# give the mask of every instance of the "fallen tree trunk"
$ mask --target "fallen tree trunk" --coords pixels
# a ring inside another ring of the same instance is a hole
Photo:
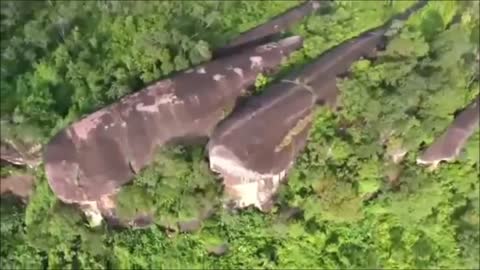
[[[471,104],[457,116],[447,130],[425,150],[417,160],[417,164],[431,165],[432,170],[436,168],[441,161],[450,161],[455,160],[471,135],[479,128],[480,114],[480,96],[477,96]]]
[[[390,22],[384,26],[376,28],[346,42],[325,53],[312,63],[303,69],[268,87],[262,95],[249,99],[244,106],[235,111],[216,128],[207,146],[209,154],[211,170],[222,175],[226,193],[232,200],[235,207],[245,207],[253,205],[263,211],[268,211],[272,205],[272,198],[300,152],[304,149],[313,117],[313,111],[315,104],[320,102],[335,103],[336,89],[336,77],[346,72],[353,62],[364,56],[368,55],[384,42],[384,35],[389,28]],[[414,6],[419,8],[424,4]],[[411,14],[412,9],[406,11]]]
[[[113,193],[121,186],[131,181],[134,175],[147,165],[153,158],[156,148],[171,142],[187,142],[193,139],[207,138],[216,124],[225,116],[225,110],[235,102],[245,88],[251,86],[260,72],[270,71],[280,65],[283,59],[302,45],[301,37],[295,36],[247,50],[240,54],[212,61],[175,75],[171,78],[154,83],[142,90],[123,98],[119,101],[96,112],[71,125],[54,136],[44,149],[44,161],[48,183],[58,198],[67,203],[84,203],[91,204],[105,196]]]

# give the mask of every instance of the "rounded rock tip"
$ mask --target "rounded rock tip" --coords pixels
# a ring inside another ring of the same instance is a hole
[[[282,48],[286,49],[286,52],[287,54],[299,49],[303,46],[303,41],[302,37],[298,36],[292,36],[290,37],[289,37],[279,40],[278,43]]]
[[[295,46],[301,47],[303,43],[303,41],[302,37],[298,36],[292,36],[282,39],[278,42],[282,47],[286,47]]]

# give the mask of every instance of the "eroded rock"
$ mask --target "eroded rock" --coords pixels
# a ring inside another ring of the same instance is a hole
[[[335,87],[335,76],[346,71],[351,63],[373,48],[382,37],[383,30],[366,34],[355,40],[350,41],[324,55],[297,74],[289,77],[267,88],[263,94],[257,97],[253,97],[241,108],[236,111],[216,128],[208,145],[211,169],[223,176],[226,193],[236,202],[236,206],[241,208],[253,205],[262,210],[267,211],[271,205],[271,199],[299,153],[304,147],[313,116],[313,108],[320,98],[334,103],[335,90],[325,86]]]
[[[311,92],[291,83],[279,83],[266,90],[265,94],[249,100],[243,107],[236,111],[215,130],[208,145],[210,168],[223,176],[226,193],[236,202],[234,206],[243,208],[252,205],[265,211],[271,206],[269,203],[272,195],[278,189],[280,182],[285,176],[299,150],[303,148],[312,117],[312,111],[315,101],[315,97]]]
[[[301,4],[288,10],[285,12],[273,18],[267,22],[245,32],[241,34],[231,41],[225,46],[219,49],[214,52],[214,57],[222,57],[233,53],[237,53],[246,48],[271,41],[274,37],[300,21],[304,18],[322,7],[328,5],[330,1],[318,1],[308,0]]]
[[[268,211],[272,205],[272,199],[282,181],[305,145],[313,117],[313,110],[316,103],[324,103],[336,106],[336,77],[347,72],[353,62],[370,53],[379,45],[385,42],[385,34],[391,23],[385,25],[371,30],[336,47],[325,53],[312,63],[265,89],[263,94],[249,99],[244,106],[236,110],[215,129],[207,146],[209,154],[211,170],[222,175],[226,193],[232,200],[235,206],[241,208],[253,205],[263,211]]]
[[[41,162],[41,144],[26,143],[15,140],[11,140],[4,138],[0,141],[0,161],[4,161],[11,164],[19,166],[27,166],[31,168],[38,166]]]
[[[31,195],[33,191],[35,178],[33,175],[25,174],[16,174],[0,179],[0,194],[2,195],[7,194],[11,194],[18,197],[24,201],[26,201]]]
[[[224,108],[235,102],[243,89],[252,85],[259,73],[271,71],[281,64],[282,60],[292,52],[302,46],[301,37],[294,36],[247,50],[240,54],[206,63],[150,85],[144,89],[123,98],[119,101],[84,118],[61,131],[46,145],[44,153],[45,168],[49,184],[56,195],[63,201],[79,203],[97,201],[104,195],[110,194],[119,187],[131,181],[132,177],[153,160],[156,148],[172,141],[180,143],[195,139],[208,137],[217,123],[224,117]]]
[[[480,96],[477,96],[471,104],[457,116],[447,130],[425,150],[417,160],[417,164],[430,165],[430,169],[435,169],[441,161],[445,161],[449,162],[455,160],[471,135],[479,128],[480,112]]]

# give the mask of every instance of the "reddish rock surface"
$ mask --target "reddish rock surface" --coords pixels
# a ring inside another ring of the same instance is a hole
[[[33,167],[38,166],[41,162],[41,156],[40,152],[41,148],[40,145],[30,145],[25,143],[17,142],[7,142],[7,140],[0,140],[0,160],[7,164],[10,164],[20,166],[26,166]]]
[[[282,32],[286,31],[290,27],[297,23],[323,6],[327,6],[331,1],[318,1],[308,0],[301,4],[292,8],[281,14],[260,25],[241,34],[232,40],[225,46],[219,49],[214,52],[214,57],[220,57],[234,53],[237,53],[241,50],[253,46],[271,41],[276,36]]]
[[[385,25],[374,29],[343,43],[320,56],[317,60],[298,71],[291,74],[283,80],[268,87],[262,95],[250,98],[245,105],[237,109],[226,119],[219,124],[212,135],[207,147],[209,152],[210,166],[212,170],[222,175],[224,179],[225,190],[237,207],[246,207],[252,205],[264,211],[268,211],[272,205],[272,199],[282,181],[305,145],[313,117],[313,110],[316,103],[323,103],[335,107],[337,94],[336,81],[337,76],[346,73],[353,62],[376,51],[377,46],[383,45],[385,41],[384,35],[389,28],[390,22]],[[425,5],[421,2],[397,17],[402,17]]]
[[[455,160],[471,135],[479,128],[480,114],[480,96],[477,96],[472,103],[457,116],[447,130],[425,150],[417,160],[417,164],[431,165],[433,169],[437,167],[440,162],[445,161],[450,161]]]
[[[292,52],[302,46],[301,37],[294,36],[247,50],[240,54],[215,60],[177,74],[170,78],[158,81],[139,91],[78,121],[60,132],[46,145],[44,152],[45,169],[49,184],[56,195],[62,200],[69,203],[77,203],[97,201],[103,196],[115,192],[116,189],[132,180],[133,176],[148,164],[153,158],[156,148],[171,142],[182,143],[195,139],[208,137],[217,123],[224,117],[226,108],[232,105],[245,89],[253,84],[259,73],[274,70]]]
[[[0,179],[0,195],[10,194],[14,195],[20,198],[25,201],[29,198],[33,191],[34,185],[34,179],[35,179],[33,175],[23,174],[13,175]]]

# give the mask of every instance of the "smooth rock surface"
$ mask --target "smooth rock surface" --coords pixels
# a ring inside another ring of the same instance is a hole
[[[157,148],[170,142],[182,143],[201,138],[207,138],[220,120],[225,117],[225,108],[232,105],[247,87],[253,85],[258,74],[275,70],[290,53],[302,46],[301,37],[295,36],[244,51],[240,54],[212,61],[151,84],[145,88],[89,115],[56,134],[46,146],[43,155],[48,183],[56,195],[66,203],[87,203],[96,202],[106,195],[114,193],[117,188],[131,181],[135,174],[151,162]]]
[[[456,159],[471,135],[479,128],[480,114],[480,96],[477,96],[454,120],[447,130],[426,149],[417,160],[417,164],[427,165],[431,165],[434,170],[441,161],[452,161]]]
[[[318,102],[335,107],[337,94],[336,81],[337,76],[346,73],[353,62],[369,55],[385,42],[385,34],[389,28],[390,22],[383,26],[375,28],[341,44],[326,52],[313,62],[302,69],[292,73],[282,80],[268,87],[261,95],[250,98],[245,105],[237,109],[226,119],[220,123],[213,133],[207,146],[209,154],[211,170],[222,175],[226,193],[231,199],[235,207],[242,208],[252,205],[263,211],[269,211],[273,204],[273,198],[281,182],[286,176],[300,152],[304,149],[313,118],[314,107]],[[416,8],[412,8],[405,12],[409,14]],[[417,4],[416,9],[424,6]]]

